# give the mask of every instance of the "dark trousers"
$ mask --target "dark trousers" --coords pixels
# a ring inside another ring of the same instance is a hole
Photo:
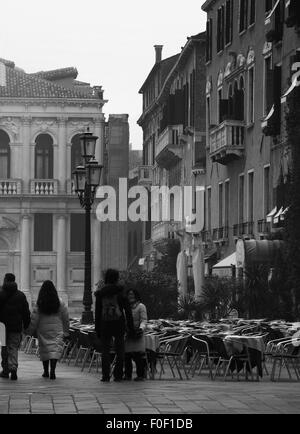
[[[2,347],[1,354],[2,360],[1,364],[4,372],[8,373],[12,371],[17,371],[18,367],[18,353],[22,338],[22,334],[18,333],[8,332],[6,336],[6,347]]]
[[[112,340],[114,340],[114,346],[113,348],[116,354],[116,362],[113,375],[115,379],[120,380],[123,378],[123,370],[125,351],[125,331],[124,326],[120,328],[111,324],[111,328],[105,327],[101,334],[102,348],[102,375],[104,379],[110,379],[111,362]]]
[[[146,361],[145,357],[146,357],[145,353],[139,352],[135,352],[133,353],[126,353],[125,356],[125,374],[126,378],[132,378],[133,367],[132,362],[133,361],[134,361],[136,365],[136,369],[137,377],[141,378],[145,378],[146,370]]]

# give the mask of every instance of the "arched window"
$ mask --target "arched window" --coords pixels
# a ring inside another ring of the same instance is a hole
[[[74,171],[75,171],[77,167],[83,164],[82,153],[81,148],[80,135],[77,135],[73,137],[71,143],[72,143],[71,154],[71,176]]]
[[[0,130],[0,179],[9,179],[10,177],[10,140],[8,135],[2,130]]]
[[[51,137],[47,134],[41,134],[36,138],[35,159],[35,179],[53,179],[53,141]]]

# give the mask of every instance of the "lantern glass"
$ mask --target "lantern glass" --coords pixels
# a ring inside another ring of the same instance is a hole
[[[87,166],[87,180],[88,184],[92,187],[97,187],[100,185],[101,175],[102,170],[103,166],[99,165],[97,161],[91,161]]]
[[[88,161],[94,158],[95,154],[96,147],[96,143],[98,139],[99,138],[93,135],[94,134],[87,132],[89,133],[85,133],[80,136],[82,157],[87,161]]]
[[[75,189],[76,193],[81,193],[85,191],[86,179],[86,171],[84,167],[82,166],[78,166],[76,170],[74,171]]]

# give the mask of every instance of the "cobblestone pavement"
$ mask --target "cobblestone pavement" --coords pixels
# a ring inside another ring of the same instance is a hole
[[[71,366],[59,365],[57,374],[58,378],[55,382],[41,378],[42,369],[41,364],[34,356],[27,356],[21,353],[20,360],[19,381],[15,383],[8,380],[0,380],[0,414],[121,414],[154,414],[231,413],[235,414],[242,413],[300,413],[300,390],[299,383],[293,382],[272,383],[267,379],[259,383],[230,381],[210,381],[205,375],[188,381],[162,380],[148,381],[144,383],[114,383],[104,384],[99,381],[99,374],[85,372],[81,373],[80,368]]]

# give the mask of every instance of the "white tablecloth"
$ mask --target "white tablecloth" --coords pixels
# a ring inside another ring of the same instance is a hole
[[[159,347],[160,341],[158,336],[154,334],[146,334],[145,337],[145,344],[146,350],[150,350],[151,351],[156,352]]]
[[[265,352],[265,345],[263,337],[259,336],[234,336],[236,335],[230,336],[230,335],[225,337],[224,341],[228,354],[233,354],[236,352],[240,353],[243,349],[243,345],[247,345],[248,347],[263,353]]]

